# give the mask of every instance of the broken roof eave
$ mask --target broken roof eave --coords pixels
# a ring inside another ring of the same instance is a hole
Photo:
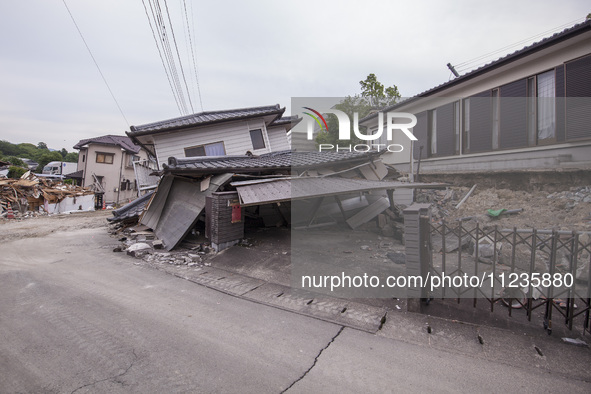
[[[260,183],[246,184],[236,186],[240,201],[242,207],[266,204],[338,196],[361,192],[366,192],[407,188],[442,188],[450,185],[442,183],[415,183],[393,182],[358,180],[353,180],[337,178],[296,178],[298,179],[266,181]],[[320,190],[328,183],[335,183],[338,185],[335,189],[329,190]],[[312,185],[312,191],[303,189],[296,184],[308,183]]]

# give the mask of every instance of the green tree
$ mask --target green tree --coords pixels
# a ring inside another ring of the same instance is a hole
[[[7,176],[9,178],[17,179],[21,177],[22,175],[28,171],[26,168],[19,167],[17,166],[9,166],[9,170]]]
[[[5,156],[14,156],[18,154],[18,147],[8,141],[2,140],[0,142],[0,153]]]
[[[37,148],[40,150],[49,150],[46,143],[44,142],[40,142],[37,144]]]
[[[14,156],[8,156],[10,157],[6,157],[5,160],[6,161],[10,162],[13,166],[18,166],[26,168],[27,167],[23,161],[21,159]]]
[[[63,148],[59,151],[63,159],[65,159],[65,158],[68,153],[66,149],[64,148]]]
[[[370,73],[364,81],[360,81],[361,89],[361,96],[366,99],[370,106],[375,109],[380,109],[395,104],[401,97],[396,85],[385,88],[383,84],[378,81],[375,74]]]
[[[63,161],[68,162],[73,162],[77,163],[78,161],[78,153],[76,152],[70,152],[66,154]]]
[[[351,141],[346,143],[357,144],[363,142],[354,135],[353,128],[354,113],[358,113],[359,120],[370,114],[370,112],[392,105],[401,97],[396,86],[396,85],[386,88],[378,81],[376,76],[372,72],[364,81],[360,81],[361,89],[361,95],[347,96],[338,104],[333,107],[346,113],[351,121]],[[335,146],[339,143],[338,134],[339,127],[337,117],[332,114],[326,114],[328,130],[319,133],[314,141],[318,144],[331,144]],[[361,125],[359,128],[361,133],[367,132]]]
[[[56,151],[51,152],[47,151],[49,152],[44,153],[36,160],[38,164],[38,166],[36,170],[37,173],[41,173],[43,169],[49,162],[56,161],[62,161],[62,157],[60,153]]]
[[[35,160],[35,162],[38,155],[38,151],[37,147],[33,144],[29,143],[21,143],[16,145],[18,150],[17,155],[19,157],[21,157]]]
[[[344,112],[348,115],[350,120],[353,121],[355,112],[357,112],[360,120],[361,119],[366,116],[372,109],[364,98],[358,95],[353,96],[347,96],[338,104],[333,107],[336,109]],[[338,134],[339,126],[337,117],[333,114],[326,114],[325,118],[327,122],[327,126],[328,130],[319,132],[315,140],[317,144],[330,144],[335,145],[339,143]],[[358,138],[356,138],[352,128],[353,126],[351,122],[351,132],[352,140],[348,143],[355,144],[360,142]],[[365,131],[361,128],[359,128],[361,132]]]

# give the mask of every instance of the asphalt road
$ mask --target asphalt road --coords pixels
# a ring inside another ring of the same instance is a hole
[[[475,392],[590,392],[591,385],[586,382],[529,368],[518,368],[439,349],[428,348],[352,329],[227,295],[147,267],[133,264],[135,260],[111,251],[114,240],[108,237],[103,227],[7,241],[0,244],[0,393],[83,393],[162,393],[185,392],[261,393],[358,392]]]

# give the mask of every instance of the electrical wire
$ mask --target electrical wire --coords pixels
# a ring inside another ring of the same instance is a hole
[[[68,12],[81,38],[93,61],[110,94],[125,121],[129,128],[130,124],[124,114],[122,109],[114,95],[106,79],[101,70],[86,41],[67,4],[65,0],[62,0],[64,5]]]
[[[148,13],[148,10],[144,1],[142,0],[142,2],[148,21],[159,55],[163,67],[170,87],[178,109],[181,114],[182,114],[181,106],[174,87],[171,78],[170,74],[166,66],[160,46],[155,32],[154,27]]]
[[[183,5],[186,23],[187,27],[189,44],[192,58],[194,74],[195,74],[195,78],[197,89],[201,110],[203,112],[203,105],[200,87],[197,63],[195,57],[191,31],[189,23],[186,4],[186,0],[181,0],[183,1]],[[193,12],[191,12],[193,25],[193,33],[195,32],[194,23]]]
[[[537,34],[528,38],[524,39],[491,52],[463,62],[455,64],[454,67],[459,72],[465,72],[470,69],[476,68],[486,63],[484,60],[500,53],[506,53],[510,49],[519,46],[521,46],[538,38],[545,37],[552,33],[572,26],[580,22],[586,18],[579,18],[572,21],[546,31]]]

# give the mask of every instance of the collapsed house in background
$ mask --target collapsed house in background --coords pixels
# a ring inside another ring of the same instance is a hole
[[[218,251],[238,243],[244,236],[245,221],[250,221],[269,227],[284,225],[301,228],[323,226],[342,222],[350,228],[355,228],[377,217],[396,203],[407,205],[412,203],[412,188],[441,187],[436,184],[407,183],[395,181],[399,174],[383,164],[379,152],[303,152],[281,151],[261,155],[179,158],[171,157],[164,166],[162,179],[149,202],[143,200],[128,208],[124,206],[112,220],[129,219],[138,213],[138,207],[143,203],[146,207],[140,219],[140,223],[152,229],[167,250],[171,250],[181,242],[200,220],[205,223],[205,233],[213,248]]]
[[[4,179],[0,180],[0,216],[6,216],[9,206],[14,212],[17,217],[22,216],[28,216],[43,213],[49,214],[60,213],[65,213],[75,211],[93,211],[95,206],[95,196],[93,191],[82,187],[66,184],[61,181],[53,181],[48,179],[36,177],[33,173],[27,172],[19,179]]]

